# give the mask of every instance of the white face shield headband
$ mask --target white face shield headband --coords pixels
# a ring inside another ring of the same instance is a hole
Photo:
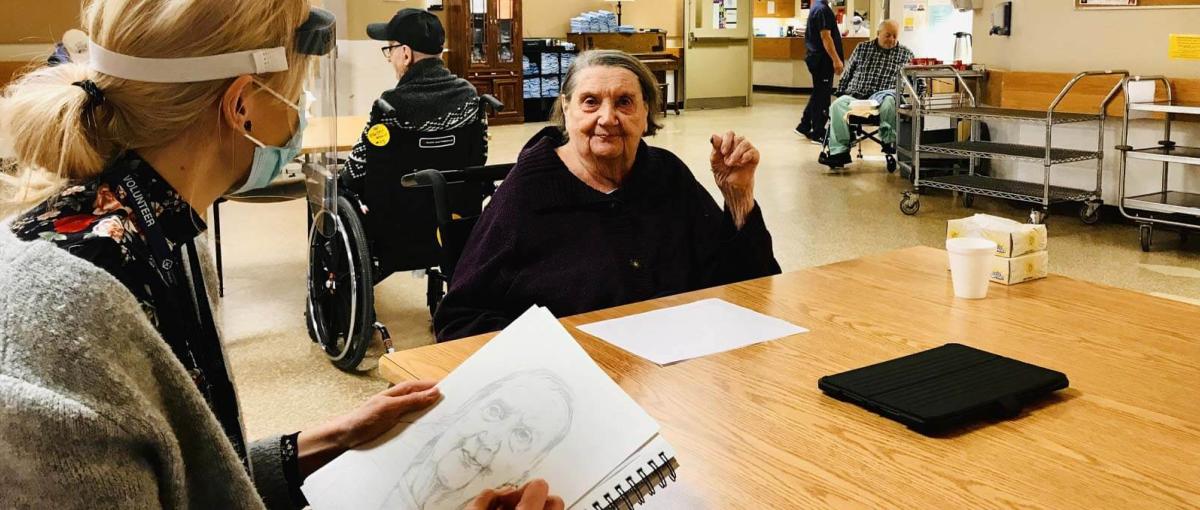
[[[185,83],[225,79],[246,75],[256,75],[284,71],[289,68],[284,47],[264,48],[209,56],[174,58],[149,58],[130,56],[114,52],[88,40],[87,64],[92,70],[114,77],[130,80],[155,83]],[[296,30],[295,50],[299,53],[318,56],[328,54],[334,44],[334,18],[331,12],[312,7],[307,21]]]

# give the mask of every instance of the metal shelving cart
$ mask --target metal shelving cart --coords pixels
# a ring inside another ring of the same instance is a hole
[[[957,139],[958,119],[950,119],[948,128],[931,128],[923,118],[914,116],[908,104],[902,104],[897,109],[900,122],[897,126],[896,160],[902,176],[912,181],[914,174],[912,160],[912,134],[917,128],[922,131],[922,138],[948,141]],[[955,69],[946,69],[942,66],[923,66],[906,66],[903,71],[921,93],[920,100],[927,108],[952,106],[956,100],[954,93],[934,93],[936,81],[948,81],[957,87]],[[966,159],[939,154],[927,154],[922,157],[924,161],[938,160],[937,164],[927,166],[925,175],[946,173],[949,168],[959,167],[969,163]],[[986,69],[981,65],[975,64],[957,74],[973,86],[969,89],[974,95],[979,96],[981,82],[986,79]]]
[[[1171,138],[1171,125],[1176,114],[1200,115],[1200,104],[1182,104],[1175,101],[1169,80],[1162,76],[1135,76],[1122,79],[1125,98],[1125,112],[1122,128],[1120,143],[1116,148],[1121,154],[1119,166],[1119,209],[1124,216],[1137,222],[1139,226],[1139,237],[1142,250],[1149,253],[1155,224],[1177,227],[1184,238],[1189,230],[1200,230],[1200,194],[1188,192],[1170,190],[1168,177],[1172,163],[1200,168],[1200,147],[1179,146]],[[1130,112],[1149,112],[1161,114],[1163,119],[1163,138],[1153,147],[1137,149],[1128,144]],[[1161,190],[1134,196],[1126,196],[1128,159],[1161,162]],[[1166,101],[1130,102],[1129,84],[1144,81],[1160,82],[1165,86]]]
[[[948,104],[932,105],[922,101],[907,74],[900,73],[910,102],[907,106],[914,118],[929,117],[947,117],[971,123],[969,140],[926,144],[921,143],[919,129],[913,131],[913,189],[902,194],[900,209],[905,215],[914,215],[920,208],[919,196],[922,188],[942,189],[963,193],[964,205],[970,206],[974,195],[993,197],[1026,202],[1042,206],[1031,210],[1030,220],[1034,223],[1044,223],[1050,204],[1066,202],[1081,202],[1080,219],[1088,225],[1098,221],[1101,202],[1104,140],[1104,122],[1107,117],[1107,108],[1122,87],[1119,81],[1103,100],[1095,114],[1063,113],[1055,111],[1074,86],[1084,77],[1110,75],[1129,76],[1127,71],[1089,71],[1080,73],[1067,83],[1045,111],[981,106],[960,73],[952,66],[939,66],[951,71],[961,87],[957,100]],[[1040,124],[1045,127],[1045,145],[1032,145],[979,141],[979,121],[1001,120]],[[1026,182],[977,175],[975,171],[977,159],[1013,160],[1043,163],[1045,171],[1043,183]],[[1053,127],[1058,125],[1097,121],[1097,147],[1095,151],[1055,148],[1052,143]],[[1051,185],[1051,166],[1095,159],[1097,169],[1094,189],[1088,190]],[[968,172],[921,179],[920,159],[925,155],[945,155],[970,158]]]

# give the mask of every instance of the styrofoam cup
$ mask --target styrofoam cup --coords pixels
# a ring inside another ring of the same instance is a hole
[[[956,297],[968,299],[981,299],[987,296],[992,259],[995,255],[997,248],[997,243],[989,240],[978,238],[961,237],[946,240],[946,249],[949,254],[949,262],[954,290]]]

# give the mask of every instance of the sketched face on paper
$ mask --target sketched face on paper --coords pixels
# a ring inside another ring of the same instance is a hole
[[[402,485],[407,485],[409,502],[423,509],[462,506],[485,488],[494,488],[507,483],[520,484],[534,467],[563,439],[570,427],[573,414],[573,403],[570,391],[559,377],[546,370],[532,370],[512,374],[481,389],[448,418],[438,424],[439,432],[423,448],[406,471]],[[389,503],[398,502],[390,496]]]

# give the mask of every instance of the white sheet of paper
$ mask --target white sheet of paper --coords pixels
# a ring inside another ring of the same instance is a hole
[[[1133,81],[1129,83],[1129,101],[1135,103],[1150,103],[1154,102],[1157,82],[1152,80],[1144,80],[1142,81]],[[1154,114],[1149,112],[1135,111],[1130,111],[1130,119],[1152,118]]]
[[[659,425],[625,393],[595,363],[547,310],[533,307],[438,383],[444,398],[424,414],[413,416],[411,425],[401,425],[370,446],[345,453],[309,477],[301,489],[315,509],[423,509],[461,508],[483,490],[509,483],[519,485],[528,479],[543,478],[570,507],[658,433]]]
[[[694,358],[723,352],[808,331],[804,328],[792,324],[716,298],[702,300],[687,304],[584,325],[577,328],[633,354],[662,366]]]

